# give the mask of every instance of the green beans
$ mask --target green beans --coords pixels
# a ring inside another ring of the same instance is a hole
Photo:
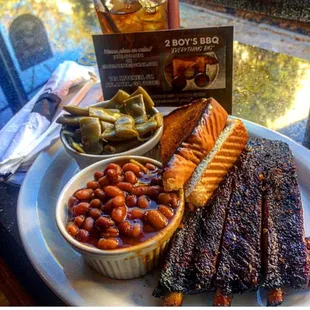
[[[133,96],[141,94],[143,96],[143,100],[147,111],[154,107],[154,103],[150,96],[149,95],[143,88],[139,86],[137,89],[131,96]]]
[[[88,116],[89,114],[88,108],[82,108],[74,106],[64,106],[63,108],[64,110],[72,115],[77,116]]]
[[[85,117],[80,120],[81,138],[83,144],[83,148],[87,153],[92,154],[99,154],[101,153],[103,149],[103,145],[100,139],[101,131],[101,126],[98,118],[90,117]]]
[[[160,113],[154,114],[154,103],[148,94],[142,87],[138,87],[138,89],[131,95],[121,90],[109,101],[93,105],[86,108],[82,108],[74,106],[66,106],[62,109],[70,114],[61,115],[56,122],[63,125],[62,134],[68,142],[71,148],[80,153],[92,154],[96,155],[103,154],[114,154],[123,152],[140,145],[145,141],[151,138],[153,132],[163,125],[163,119]]]
[[[105,104],[103,107],[108,108],[112,108],[122,104],[124,100],[128,99],[131,96],[128,93],[122,90],[118,90],[118,91],[114,97],[112,98],[107,102]]]
[[[103,108],[93,107],[89,107],[89,116],[92,117],[98,117],[100,120],[111,123],[115,123],[117,119],[121,117],[121,114],[119,113],[113,112]]]
[[[147,115],[144,102],[143,97],[140,93],[136,95],[131,97],[124,101],[125,110],[128,115],[132,116],[132,117],[135,121],[136,124],[141,122],[147,120]]]
[[[137,125],[136,127],[137,131],[139,134],[139,136],[143,136],[149,133],[150,132],[154,131],[157,127],[157,122],[155,121],[148,121]]]
[[[115,132],[116,136],[120,137],[124,140],[129,140],[134,138],[138,135],[137,131],[135,127],[135,120],[129,115],[124,115],[122,116],[116,120],[115,125]]]
[[[73,126],[77,127],[80,126],[80,120],[84,117],[82,116],[78,116],[64,115],[59,117],[56,122],[59,124]]]

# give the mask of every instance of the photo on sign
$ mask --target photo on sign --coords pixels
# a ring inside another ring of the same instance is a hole
[[[171,89],[177,91],[199,90],[206,89],[214,89],[225,88],[225,46],[215,52],[214,51],[195,54],[191,53],[187,54],[170,54],[165,57],[163,68],[164,78],[166,82],[165,90]]]

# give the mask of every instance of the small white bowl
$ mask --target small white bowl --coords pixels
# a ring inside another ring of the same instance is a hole
[[[137,245],[126,248],[122,248],[114,250],[101,250],[97,248],[91,247],[79,242],[66,232],[66,227],[68,212],[67,204],[68,200],[76,190],[84,187],[88,181],[92,180],[95,172],[104,170],[107,165],[112,162],[122,164],[129,162],[130,159],[134,159],[139,162],[144,163],[149,162],[161,168],[161,163],[153,159],[139,156],[120,156],[113,158],[107,159],[94,164],[82,170],[69,181],[62,191],[59,197],[56,208],[56,220],[57,226],[60,232],[73,249],[82,254],[86,262],[94,269],[105,276],[116,279],[130,279],[142,276],[144,275],[156,266],[163,255],[171,237],[178,227],[182,219],[184,208],[184,195],[182,190],[179,194],[180,198],[180,205],[176,212],[174,217],[167,227],[160,231],[153,237]]]
[[[157,129],[152,137],[144,143],[134,148],[128,150],[124,152],[113,154],[101,155],[83,154],[78,152],[71,147],[68,142],[61,129],[60,138],[63,144],[66,151],[74,158],[81,169],[85,168],[94,163],[108,158],[115,158],[116,156],[135,155],[146,155],[150,151],[157,145],[160,140],[163,133],[163,125]],[[153,115],[159,112],[156,108],[153,108]],[[126,141],[123,142],[126,143]]]

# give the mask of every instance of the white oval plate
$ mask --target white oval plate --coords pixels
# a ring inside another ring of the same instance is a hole
[[[87,306],[159,306],[163,300],[152,297],[152,292],[157,283],[159,275],[159,269],[144,277],[131,280],[112,280],[99,275],[85,264],[80,255],[69,246],[58,231],[55,221],[55,208],[58,197],[63,187],[78,170],[77,164],[65,151],[58,141],[50,149],[39,156],[28,172],[20,191],[17,210],[19,231],[26,252],[35,269],[49,287],[68,305]],[[284,136],[253,123],[244,120],[250,136],[281,140],[288,143],[296,159],[298,177],[304,208],[306,235],[310,235],[310,230],[306,228],[310,225],[310,151]],[[232,306],[257,306],[266,304],[266,297],[264,291],[256,293],[247,293],[233,298]],[[283,306],[310,306],[310,290],[300,291],[287,290]],[[199,295],[185,296],[183,306],[203,306],[212,305],[213,292]]]

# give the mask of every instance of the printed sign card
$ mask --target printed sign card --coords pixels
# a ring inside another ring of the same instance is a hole
[[[109,99],[114,96],[119,89],[132,93],[139,86],[144,87],[152,97],[157,106],[179,106],[200,98],[214,97],[230,114],[232,103],[232,71],[233,49],[233,27],[218,27],[216,28],[188,29],[148,32],[105,35],[94,35],[93,38],[102,87],[105,99]]]

